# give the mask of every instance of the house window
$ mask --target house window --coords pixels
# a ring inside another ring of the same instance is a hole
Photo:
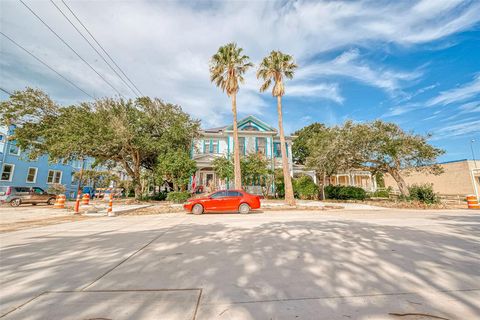
[[[14,165],[12,164],[4,164],[2,168],[1,181],[11,181],[13,176],[14,169]]]
[[[280,142],[274,142],[273,147],[274,147],[273,154],[274,152],[274,157],[281,157],[281,151]]]
[[[75,172],[72,172],[71,175],[72,175],[71,180],[71,184],[74,185],[78,184],[77,174],[76,176]]]
[[[246,151],[245,141],[245,137],[240,137],[238,138],[239,142],[239,153],[245,155]]]
[[[0,142],[3,142],[4,138],[4,135],[2,134],[0,134]]]
[[[265,155],[266,153],[266,138],[262,137],[258,137],[256,141],[257,143],[257,152]]]
[[[26,181],[28,183],[35,183],[36,181],[37,173],[38,169],[35,167],[31,167],[27,169],[29,170],[28,171]]]
[[[273,146],[274,148],[273,152],[275,157],[281,157],[281,146],[280,142],[274,142]],[[285,143],[286,154],[288,158],[289,153],[288,148],[288,143]]]
[[[48,184],[55,183],[61,183],[62,171],[56,170],[49,170],[48,173],[47,182]]]
[[[211,153],[210,148],[210,140],[204,140],[204,153]]]
[[[212,141],[211,145],[212,153],[216,154],[220,153],[217,151],[219,151],[218,146],[218,140],[213,140],[215,141]]]
[[[15,142],[11,142],[9,146],[9,154],[12,155],[18,155],[16,156],[20,155],[20,149],[16,144]]]

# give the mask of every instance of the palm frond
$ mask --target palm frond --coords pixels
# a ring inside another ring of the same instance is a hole
[[[219,87],[229,95],[238,91],[239,83],[244,82],[243,75],[253,64],[249,61],[249,57],[242,54],[243,48],[237,47],[236,43],[228,43],[228,44],[220,47],[217,52],[212,57],[210,61],[210,76],[211,82],[215,83],[215,85]]]
[[[275,96],[283,95],[285,91],[283,82],[283,78],[293,79],[294,71],[297,67],[297,66],[294,62],[293,56],[275,50],[270,52],[270,55],[264,58],[258,67],[256,75],[258,79],[265,80],[261,86],[260,91],[262,92],[267,90],[270,86],[272,81],[276,82],[275,83],[272,93]]]

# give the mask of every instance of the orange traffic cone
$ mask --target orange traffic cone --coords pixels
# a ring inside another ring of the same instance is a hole
[[[89,205],[90,195],[87,193],[83,195],[82,200],[82,205]]]
[[[108,216],[115,216],[115,214],[113,212],[113,193],[110,193],[109,203],[107,211]]]
[[[77,195],[76,202],[74,208],[74,210],[75,214],[79,214],[79,210],[81,198],[81,194],[79,192]]]
[[[63,209],[65,208],[65,204],[66,196],[63,194],[61,194],[56,197],[55,205],[54,203],[53,209],[54,208],[59,209]]]
[[[468,196],[467,197],[467,203],[468,209],[480,209],[480,205],[478,201],[476,196],[474,195],[470,195]]]

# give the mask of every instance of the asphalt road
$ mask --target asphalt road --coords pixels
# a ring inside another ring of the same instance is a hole
[[[397,210],[357,211],[333,210],[329,211],[281,211],[245,215],[227,214],[205,215],[167,214],[151,216],[128,216],[97,218],[1,234],[0,295],[0,314],[6,319],[196,319],[200,320],[223,319],[480,319],[480,212],[466,211],[429,211]]]

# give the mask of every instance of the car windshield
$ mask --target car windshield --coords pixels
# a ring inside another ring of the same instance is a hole
[[[2,196],[6,194],[8,187],[1,187],[0,185],[0,196]]]

